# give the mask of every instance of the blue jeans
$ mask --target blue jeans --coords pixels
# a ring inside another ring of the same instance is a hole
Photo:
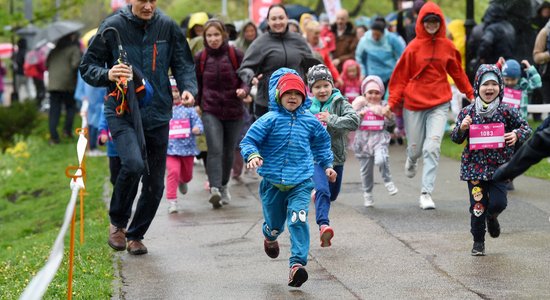
[[[407,109],[403,109],[403,115],[408,147],[407,148],[407,155],[415,164],[420,156],[423,156],[422,187],[421,192],[430,194],[433,192],[440,155],[440,149],[442,140],[444,133],[447,120],[447,113],[450,107],[450,102],[425,110],[419,111],[412,111]]]
[[[131,116],[127,113],[121,117],[111,116],[107,117],[108,125],[120,159],[121,165],[112,194],[109,212],[111,223],[117,227],[126,228],[129,221],[136,190],[141,177],[142,180],[142,188],[134,216],[126,234],[127,240],[142,240],[155,215],[164,191],[164,177],[166,166],[166,154],[167,150],[169,125],[168,124],[149,130],[144,130],[148,164],[150,168],[150,174],[144,174],[145,166],[138,146],[137,135],[132,125]]]
[[[209,182],[211,187],[219,188],[226,185],[230,178],[234,155],[234,150],[238,144],[244,122],[242,118],[235,120],[221,120],[211,114],[204,112],[202,117],[208,150],[208,158],[206,164],[206,168]]]
[[[314,186],[312,180],[308,179],[288,191],[281,191],[265,179],[260,182],[259,193],[262,203],[264,222],[262,229],[263,234],[266,239],[273,241],[284,231],[284,225],[286,221],[290,235],[290,242],[291,246],[290,251],[289,266],[296,264],[306,265],[310,242],[309,226],[307,220],[311,192]]]
[[[343,165],[338,165],[333,167],[337,174],[336,181],[333,183],[329,182],[324,170],[319,164],[314,164],[314,172],[313,179],[315,187],[315,200],[316,222],[319,226],[324,225],[330,225],[329,217],[329,213],[331,202],[336,200],[340,191],[341,187],[343,172]]]
[[[471,181],[467,181],[470,204],[469,210],[471,214],[471,233],[475,242],[484,242],[485,238],[486,220],[488,216],[498,216],[507,206],[507,185],[505,182],[489,181],[479,181],[474,185]],[[474,213],[474,206],[478,203],[482,204],[477,206],[478,210],[480,207],[484,210],[481,215],[477,216]]]

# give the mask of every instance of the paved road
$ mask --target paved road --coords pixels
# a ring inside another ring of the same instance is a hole
[[[114,284],[116,293],[112,299],[550,299],[550,182],[521,176],[515,181],[516,191],[510,192],[508,208],[499,218],[503,232],[497,240],[487,236],[485,257],[470,256],[472,240],[469,228],[468,200],[465,183],[458,180],[459,163],[442,157],[434,197],[437,210],[423,211],[418,207],[420,176],[410,179],[405,177],[402,171],[405,159],[404,146],[391,146],[392,173],[399,192],[396,196],[388,196],[379,176],[374,189],[375,207],[363,208],[358,163],[351,154],[345,168],[343,191],[331,209],[331,224],[335,230],[332,248],[321,248],[312,208],[310,212],[311,246],[308,266],[309,280],[299,289],[287,287],[289,244],[287,231],[280,237],[281,255],[273,261],[264,254],[261,233],[262,215],[257,193],[258,180],[248,177],[241,183],[231,182],[232,204],[215,211],[207,201],[208,194],[203,187],[205,176],[202,166],[196,166],[194,179],[188,195],[180,199],[181,212],[177,214],[168,214],[166,201],[162,203],[144,242],[149,249],[149,254],[135,257],[123,252],[115,254],[118,277]]]

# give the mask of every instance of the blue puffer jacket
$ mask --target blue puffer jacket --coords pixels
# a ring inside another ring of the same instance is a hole
[[[286,68],[281,68],[274,72],[269,81],[269,107],[270,111],[254,122],[240,144],[242,157],[247,161],[253,155],[259,154],[263,160],[263,164],[258,171],[260,175],[273,184],[296,185],[312,177],[314,160],[324,168],[332,167],[333,158],[330,137],[319,121],[308,110],[311,104],[310,98],[306,98],[300,107],[294,112],[289,112],[277,102],[275,95],[278,81],[281,76],[290,72],[299,75],[296,71]]]
[[[144,129],[148,130],[168,124],[172,113],[172,103],[171,88],[168,76],[170,70],[175,78],[180,91],[189,91],[192,95],[197,95],[197,85],[193,57],[186,40],[177,24],[171,19],[157,9],[151,19],[146,21],[138,18],[132,14],[130,4],[103,21],[98,30],[100,34],[105,28],[112,27],[116,28],[119,32],[123,49],[127,52],[128,60],[134,69],[138,69],[153,87],[154,92],[152,102],[140,109]],[[117,42],[113,30],[105,33],[106,43],[97,35],[91,40],[90,45],[83,58],[80,67],[80,71],[84,80],[92,86],[108,86],[110,91],[114,90],[115,86],[108,78],[108,71],[117,61],[119,54]],[[112,97],[105,103],[105,112],[108,117],[113,115],[116,104]]]

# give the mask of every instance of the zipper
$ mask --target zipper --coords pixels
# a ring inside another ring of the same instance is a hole
[[[155,42],[153,46],[153,54],[152,67],[152,71],[155,72],[156,68],[156,59],[158,52],[157,47],[157,43]]]

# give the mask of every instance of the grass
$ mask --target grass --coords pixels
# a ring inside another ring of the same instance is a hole
[[[18,141],[17,145],[0,155],[0,237],[0,294],[2,299],[17,299],[33,277],[45,264],[54,241],[61,227],[65,210],[70,198],[69,178],[65,177],[65,168],[70,165],[77,165],[76,140],[70,141],[65,140],[60,145],[48,146],[46,130],[47,116],[41,115],[39,125],[31,137]],[[108,175],[108,163],[105,157],[86,158],[87,175],[85,205],[85,242],[81,245],[79,241],[79,214],[77,214],[74,268],[73,275],[73,297],[81,299],[109,299],[112,292],[113,269],[112,258],[113,253],[105,242],[108,225],[108,219],[106,206],[103,200],[103,186]],[[65,239],[65,257],[56,275],[43,299],[61,299],[67,297],[69,232]]]
[[[441,151],[442,155],[458,160],[460,160],[464,145],[460,145],[452,142],[447,131],[442,142]],[[528,176],[548,180],[550,180],[550,164],[547,159],[543,159],[537,164],[528,169],[525,173],[526,176]],[[530,125],[534,132],[541,122],[537,122],[530,120]]]

